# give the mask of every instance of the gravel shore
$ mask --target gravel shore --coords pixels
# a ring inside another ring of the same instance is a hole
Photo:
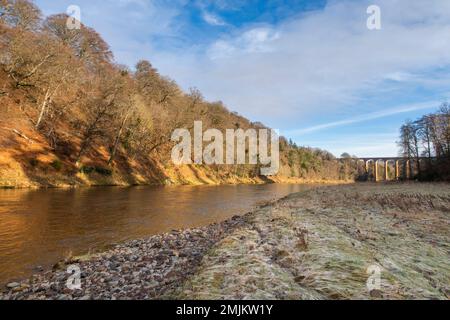
[[[37,274],[26,281],[9,283],[4,292],[0,294],[0,300],[114,300],[171,299],[173,292],[189,277],[195,273],[203,257],[211,248],[215,244],[237,227],[245,225],[246,216],[237,216],[229,220],[203,228],[179,231],[128,242],[117,246],[113,249],[101,254],[76,258],[57,264],[53,270],[41,274]],[[69,265],[79,266],[81,273],[81,290],[70,290],[67,286],[67,281],[71,275],[66,271]]]

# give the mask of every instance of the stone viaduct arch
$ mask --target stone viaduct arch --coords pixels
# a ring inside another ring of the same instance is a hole
[[[342,161],[355,161],[359,171],[361,163],[363,163],[363,167],[365,174],[368,178],[368,180],[372,180],[376,182],[383,180],[385,181],[400,180],[402,179],[406,180],[414,178],[415,175],[414,168],[418,174],[423,167],[422,163],[426,160],[431,160],[428,158],[411,159],[396,157],[373,157],[369,158],[347,159],[338,159]],[[394,170],[394,177],[391,177],[390,170],[392,166]],[[382,163],[384,166],[384,170],[379,170]]]

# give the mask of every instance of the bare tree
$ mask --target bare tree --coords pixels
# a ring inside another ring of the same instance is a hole
[[[81,141],[79,151],[75,160],[76,165],[79,166],[81,158],[89,149],[95,145],[98,139],[106,136],[109,128],[110,128],[112,119],[117,113],[117,109],[120,103],[119,101],[122,87],[115,82],[116,78],[114,72],[116,71],[110,71],[104,74],[103,75],[96,84],[96,92],[92,92],[85,96],[85,101],[83,105],[83,109],[85,116],[85,120],[81,122]]]
[[[136,67],[136,72],[135,76],[138,83],[138,86],[142,94],[146,96],[150,100],[157,104],[163,104],[168,105],[174,97],[181,93],[180,90],[174,81],[168,78],[160,76],[157,70],[152,67],[151,63],[145,60],[141,60]]]
[[[442,137],[442,144],[444,145],[443,150],[444,148],[445,155],[446,157],[450,157],[450,106],[447,102],[441,106],[441,107],[438,113],[439,119],[440,119],[439,123],[441,131]]]
[[[122,82],[121,87],[121,91],[117,102],[116,121],[114,137],[114,141],[111,150],[110,156],[108,162],[108,166],[113,162],[117,152],[123,134],[128,122],[135,111],[134,102],[133,98],[135,94],[132,79],[129,77],[127,72],[122,69],[120,72],[121,79],[116,82]]]
[[[30,1],[26,0],[0,0],[0,22],[1,22],[12,28],[17,28],[22,30],[35,31],[33,32],[39,31],[42,15],[40,9],[34,4]]]
[[[94,71],[100,67],[100,68],[112,63],[113,55],[109,46],[97,32],[91,28],[87,27],[80,22],[80,29],[68,29],[66,26],[67,20],[69,16],[65,14],[56,14],[48,17],[44,22],[44,31],[55,37],[61,41],[72,50],[76,57],[85,62],[87,67]]]
[[[446,168],[450,169],[450,165],[448,164],[448,160],[450,153],[450,109],[448,104],[443,104],[438,112],[424,116],[414,122],[409,121],[401,127],[401,132],[399,146],[404,157],[410,159],[415,159],[419,173],[423,171],[420,165],[420,156],[425,155],[428,159],[428,169],[430,177],[435,177],[437,172],[441,171],[445,173]],[[438,171],[436,171],[432,160],[433,156],[437,158]]]

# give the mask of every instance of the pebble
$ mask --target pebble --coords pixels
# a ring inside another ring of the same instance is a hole
[[[7,285],[6,287],[10,289],[14,289],[15,288],[20,287],[20,283],[14,282],[12,282],[8,284]]]
[[[115,299],[119,300],[134,299],[156,299],[167,298],[195,272],[205,254],[218,242],[237,227],[246,223],[245,216],[234,218],[228,221],[203,228],[172,232],[118,245],[110,251],[97,255],[90,260],[81,259],[77,262],[71,261],[66,264],[77,263],[81,270],[81,290],[70,290],[66,285],[69,275],[66,271],[67,265],[63,262],[58,262],[52,270],[38,273],[28,280],[20,282],[12,282],[7,285],[5,292],[0,292],[0,300],[33,300],[37,299],[54,300],[82,300]]]

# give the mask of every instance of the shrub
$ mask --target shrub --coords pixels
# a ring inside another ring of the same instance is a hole
[[[95,166],[96,167],[87,166],[83,166],[82,168],[81,166],[80,172],[86,174],[90,174],[94,172],[95,172],[101,175],[107,176],[111,176],[112,174],[112,170],[108,168],[99,167]]]
[[[39,160],[38,160],[35,158],[31,159],[30,158],[29,162],[32,167],[35,167],[39,165]]]
[[[57,171],[61,171],[62,167],[63,167],[63,163],[59,160],[58,159],[54,160],[51,164],[51,166]]]
[[[112,170],[107,168],[97,167],[95,167],[95,172],[96,172],[102,175],[107,176],[111,176],[112,174]]]
[[[80,172],[86,174],[92,174],[90,173],[94,172],[95,168],[93,167],[86,166],[82,166],[80,169]]]

